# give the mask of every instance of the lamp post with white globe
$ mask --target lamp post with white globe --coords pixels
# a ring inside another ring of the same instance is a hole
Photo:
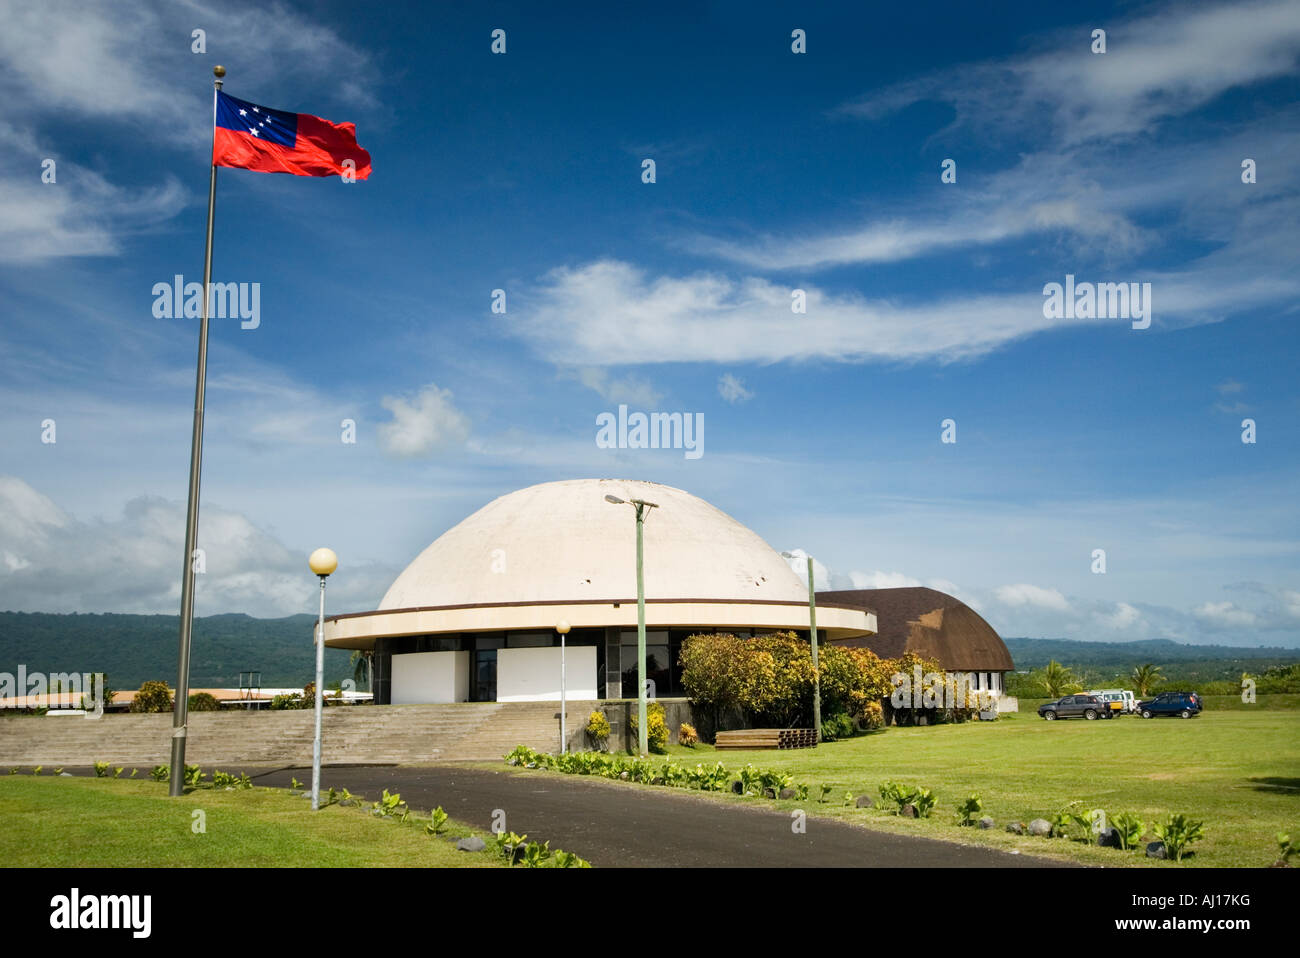
[[[319,548],[312,553],[308,560],[311,571],[319,577],[320,587],[319,614],[315,646],[315,721],[313,751],[311,806],[314,811],[319,809],[323,696],[323,657],[325,590],[327,577],[336,570],[338,563],[337,555],[329,548]]]

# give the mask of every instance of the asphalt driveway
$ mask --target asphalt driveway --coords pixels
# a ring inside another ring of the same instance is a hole
[[[504,813],[504,828],[577,854],[601,867],[1058,867],[1063,863],[986,848],[875,831],[808,816],[804,833],[795,832],[791,813],[756,804],[709,801],[678,790],[639,788],[605,780],[543,772],[521,773],[451,765],[433,767],[359,766],[328,767],[322,770],[322,788],[343,788],[374,801],[385,788],[398,792],[411,808],[425,811],[440,804],[452,818],[486,830]],[[252,775],[258,785],[288,786],[292,776],[309,783],[311,769],[287,768]]]

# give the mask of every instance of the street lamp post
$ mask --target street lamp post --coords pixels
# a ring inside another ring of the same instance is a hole
[[[814,674],[813,721],[816,741],[821,742],[820,698],[820,686],[814,579],[814,561],[811,555],[806,556],[809,603],[811,653]],[[783,552],[781,556],[792,559],[797,557],[788,552]]]
[[[629,502],[611,495],[605,495],[606,501],[615,504],[630,504],[635,508],[636,520],[636,566],[638,621],[638,742],[639,754],[643,757],[648,755],[647,728],[646,673],[646,644],[643,560],[643,531],[645,510],[659,507],[654,503],[637,499]]]
[[[561,707],[560,720],[561,754],[567,752],[567,686],[566,663],[566,636],[570,629],[569,623],[562,619],[555,627],[561,638],[561,676],[560,695]]]
[[[327,577],[336,570],[338,563],[336,554],[328,548],[320,548],[313,552],[309,558],[310,570],[319,577],[320,587],[319,615],[315,646],[315,704],[311,806],[313,811],[319,810],[323,697],[323,657],[325,590]]]

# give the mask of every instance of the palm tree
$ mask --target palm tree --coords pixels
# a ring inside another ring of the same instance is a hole
[[[1053,698],[1058,698],[1066,694],[1077,681],[1072,671],[1054,660],[1051,660],[1043,670],[1042,679],[1049,696]]]
[[[1162,681],[1161,667],[1148,663],[1139,666],[1134,669],[1131,678],[1139,698],[1144,698],[1150,694],[1154,687]]]

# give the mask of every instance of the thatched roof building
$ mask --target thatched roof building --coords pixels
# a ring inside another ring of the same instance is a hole
[[[951,595],[925,587],[826,591],[817,593],[817,601],[856,606],[876,613],[878,634],[843,639],[832,644],[869,648],[883,658],[895,658],[908,651],[937,660],[946,671],[999,673],[1013,671],[1014,665],[1009,651],[997,633],[977,612]]]

